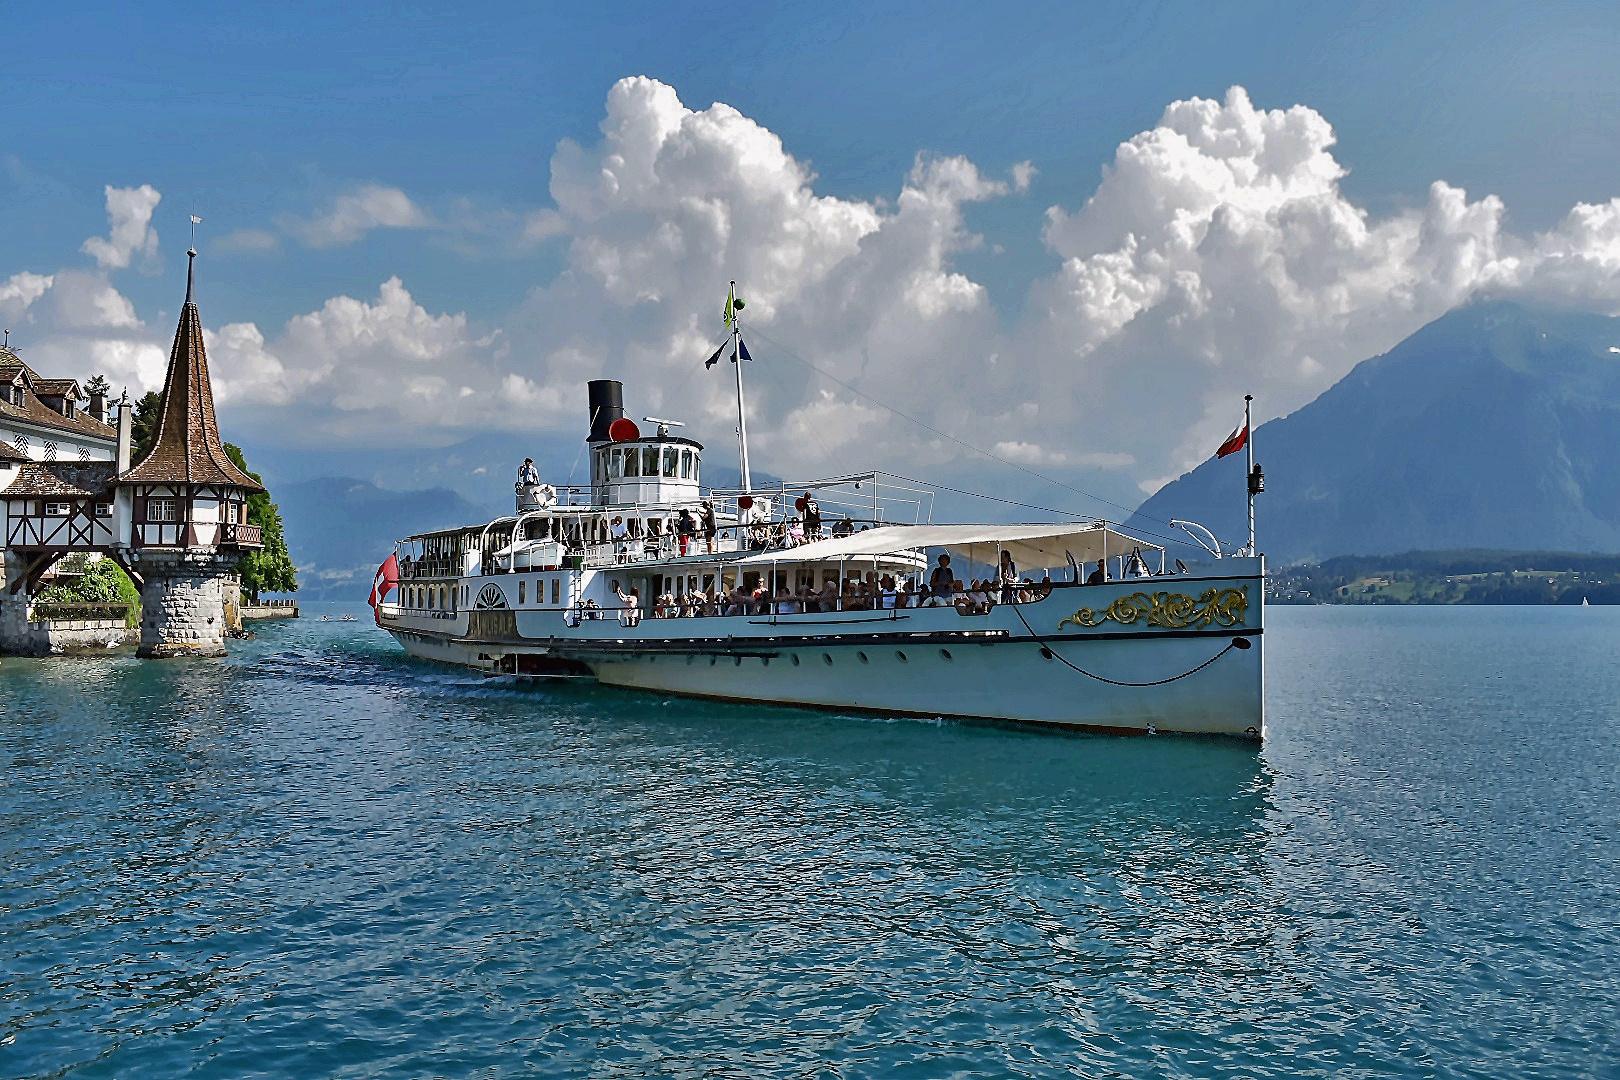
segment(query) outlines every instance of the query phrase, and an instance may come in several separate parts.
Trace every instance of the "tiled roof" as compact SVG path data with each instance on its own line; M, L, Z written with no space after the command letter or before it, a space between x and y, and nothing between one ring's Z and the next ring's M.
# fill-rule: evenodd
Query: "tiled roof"
M76 400L83 396L77 380L71 379L36 379L34 383L35 393L44 396L73 396Z
M0 461L25 462L29 460L28 455L24 454L8 442L0 439Z
M225 453L218 431L199 312L192 299L191 276L189 268L187 293L176 332L162 398L158 433L150 454L120 478L120 483L175 483L231 485L258 492L265 489L235 466Z
M94 462L59 462L31 462L23 466L16 480L0 492L0 496L7 499L26 498L93 498L112 500L116 463L108 461Z
M49 407L39 400L35 393L24 392L24 405L16 406L0 396L0 422L9 419L30 423L43 427L53 428L84 436L115 441L117 433L114 428L91 417L88 413L75 409L73 417L67 417Z

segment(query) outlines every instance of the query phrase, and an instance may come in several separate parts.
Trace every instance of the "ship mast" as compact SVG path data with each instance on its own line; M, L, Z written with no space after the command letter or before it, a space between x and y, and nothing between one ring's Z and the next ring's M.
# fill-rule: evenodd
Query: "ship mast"
M740 468L740 484L744 494L751 493L751 480L749 464L746 428L746 415L740 342L740 314L727 302L731 321L733 343L732 361L736 369L736 382ZM729 297L735 297L735 281L731 281Z

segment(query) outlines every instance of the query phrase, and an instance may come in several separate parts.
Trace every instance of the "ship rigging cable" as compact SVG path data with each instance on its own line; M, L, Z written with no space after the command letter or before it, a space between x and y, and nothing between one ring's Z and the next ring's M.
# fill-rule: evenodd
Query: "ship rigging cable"
M1041 480L1121 511L1128 515L1137 514L1135 510L1078 488L1002 457L932 426L862 391L810 362L782 343L755 326L751 332L767 341L784 354L838 385L895 415L960 446ZM1147 515L1143 515L1168 527L1170 523Z

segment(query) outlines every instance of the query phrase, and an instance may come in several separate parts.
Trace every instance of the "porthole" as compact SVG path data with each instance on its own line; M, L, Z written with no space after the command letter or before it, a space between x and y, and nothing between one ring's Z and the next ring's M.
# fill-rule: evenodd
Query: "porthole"
M897 650L896 655L897 659L902 663L908 663L906 652Z
M793 666L800 666L800 657L796 654L791 654L791 662Z
M950 651L942 648L939 651L942 658L947 661L951 661L953 658Z
M829 666L832 666L834 662L830 654L824 653L823 655L824 663Z
M862 651L858 651L857 654L859 661L864 664L869 663L869 659L866 653Z

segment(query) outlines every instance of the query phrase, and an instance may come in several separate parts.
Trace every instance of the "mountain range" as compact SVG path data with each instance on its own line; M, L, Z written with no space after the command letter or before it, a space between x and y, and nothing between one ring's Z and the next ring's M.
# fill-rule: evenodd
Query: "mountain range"
M1339 555L1376 555L1427 549L1487 548L1505 550L1620 551L1620 319L1533 310L1497 300L1458 309L1425 326L1385 354L1365 361L1303 409L1260 426L1253 434L1255 456L1266 472L1266 491L1257 498L1257 545L1277 564L1313 562ZM1171 518L1197 520L1235 547L1245 535L1244 456L1206 462L1156 492L1139 508L1131 524L1162 533Z

